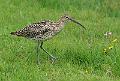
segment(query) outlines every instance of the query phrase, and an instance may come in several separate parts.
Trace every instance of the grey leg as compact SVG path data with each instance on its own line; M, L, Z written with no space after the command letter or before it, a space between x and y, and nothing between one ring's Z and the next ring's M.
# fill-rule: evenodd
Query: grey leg
M39 49L40 41L38 39L37 43L38 41L37 50L37 64L41 63L39 61Z
M47 54L49 55L53 63L55 60L57 58L47 52L42 46L43 46L43 42L41 42L40 48Z

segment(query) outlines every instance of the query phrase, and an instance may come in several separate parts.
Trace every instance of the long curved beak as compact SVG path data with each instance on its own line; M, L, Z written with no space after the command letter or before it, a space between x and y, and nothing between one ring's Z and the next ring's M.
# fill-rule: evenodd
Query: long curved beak
M75 20L71 18L68 18L68 19L77 24L81 26L86 30L86 28L81 24Z

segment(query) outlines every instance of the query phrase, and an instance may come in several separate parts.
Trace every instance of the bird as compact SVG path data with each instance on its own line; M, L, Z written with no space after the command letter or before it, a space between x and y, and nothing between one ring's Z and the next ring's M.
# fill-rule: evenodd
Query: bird
M12 35L16 35L22 37L29 38L27 39L32 39L37 41L37 47L36 51L37 57L37 64L39 64L39 47L47 54L49 55L53 63L56 59L56 57L55 57L51 54L46 51L43 47L43 42L50 39L56 35L64 29L64 25L69 22L70 22L70 21L75 23L79 25L85 29L86 31L86 28L80 23L68 15L64 14L66 15L61 16L59 20L58 18L58 21L55 22L50 20L38 21L37 23L33 23L28 25L21 29L17 31L9 33Z

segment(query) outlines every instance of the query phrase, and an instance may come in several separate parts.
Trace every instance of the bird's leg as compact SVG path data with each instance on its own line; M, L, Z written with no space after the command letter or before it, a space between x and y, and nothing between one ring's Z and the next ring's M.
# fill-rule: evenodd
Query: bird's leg
M51 57L52 63L55 61L56 57L55 57L47 52L42 46L43 46L43 42L41 42L40 48L47 54Z
M41 63L39 61L39 49L40 41L38 39L37 43L38 41L37 50L37 64Z

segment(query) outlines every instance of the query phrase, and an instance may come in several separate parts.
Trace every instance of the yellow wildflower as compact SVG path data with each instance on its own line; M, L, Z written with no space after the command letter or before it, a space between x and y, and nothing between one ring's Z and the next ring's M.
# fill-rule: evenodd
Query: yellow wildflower
M104 49L103 52L106 53L107 53L107 49Z
M88 70L86 68L85 72L88 73Z
M114 46L109 46L108 49L112 49L113 47Z
M117 42L117 39L114 39L112 42L115 43L113 42Z

